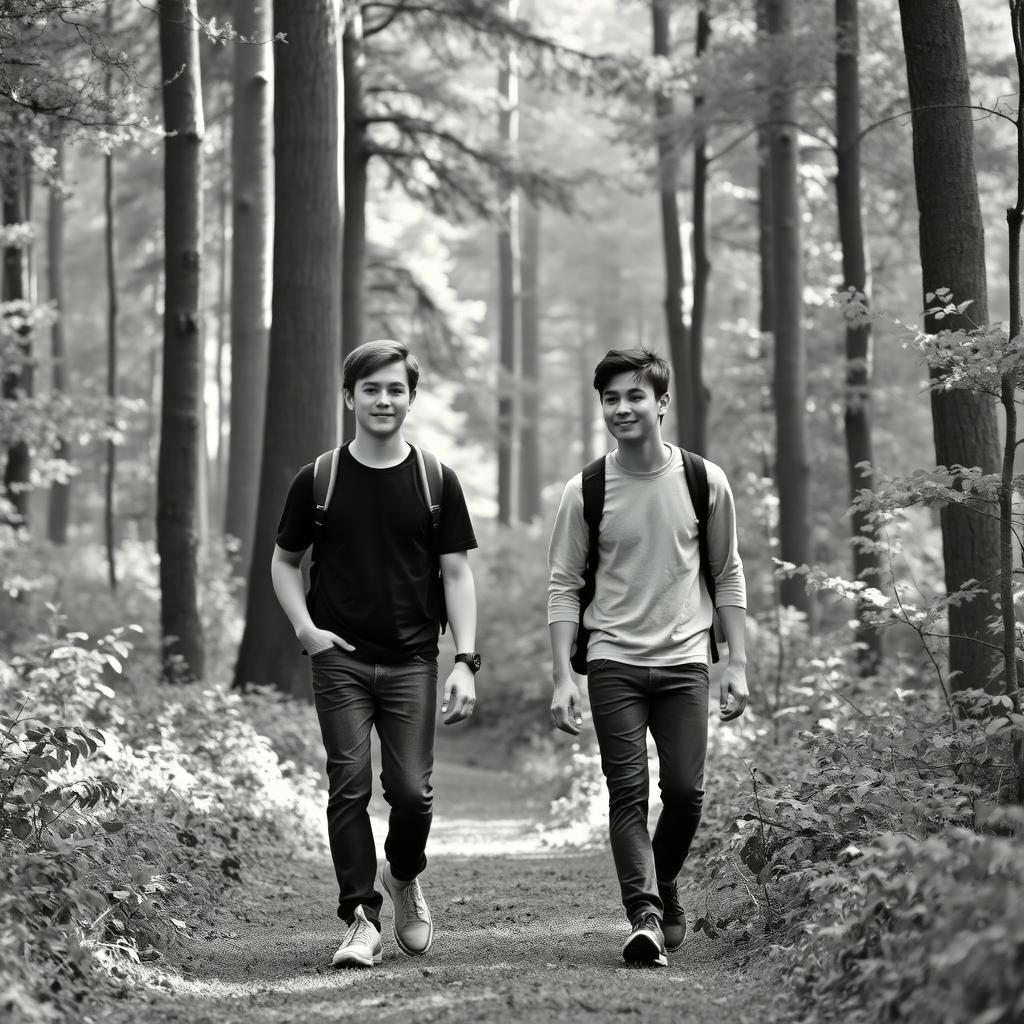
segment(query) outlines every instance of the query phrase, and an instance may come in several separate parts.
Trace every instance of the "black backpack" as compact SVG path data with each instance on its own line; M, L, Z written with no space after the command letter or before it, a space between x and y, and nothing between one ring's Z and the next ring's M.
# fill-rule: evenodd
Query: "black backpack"
M417 478L421 495L430 513L436 570L440 574L440 556L436 553L437 540L441 521L443 480L441 464L436 455L415 445L410 445L417 462L418 471ZM342 448L349 445L345 444L320 454L314 462L314 556L327 510L335 488L339 458ZM443 584L440 589L440 626L443 633L447 623ZM315 586L314 562L310 568L310 574Z
M570 659L571 668L580 675L586 675L588 645L590 632L583 624L583 613L594 598L599 554L599 534L605 494L605 456L587 464L583 471L582 482L584 517L588 530L588 552L583 575L583 583L578 593L580 605L579 618L574 649ZM707 522L709 514L709 488L704 460L700 456L681 448L685 478L698 520L698 547L701 570L713 607L715 603L715 581L710 569L707 542ZM714 623L709 632L712 663L717 663L719 659Z

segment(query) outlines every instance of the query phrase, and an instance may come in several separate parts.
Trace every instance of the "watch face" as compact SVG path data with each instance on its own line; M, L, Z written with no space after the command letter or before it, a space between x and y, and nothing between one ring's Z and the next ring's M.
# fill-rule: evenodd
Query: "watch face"
M465 663L475 673L479 671L482 664L482 660L479 653L461 653L456 655L455 661Z

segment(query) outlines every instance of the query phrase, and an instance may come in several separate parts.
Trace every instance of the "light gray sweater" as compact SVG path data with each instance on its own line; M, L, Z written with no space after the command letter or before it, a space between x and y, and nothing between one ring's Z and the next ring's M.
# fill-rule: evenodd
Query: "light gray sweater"
M648 474L625 471L612 451L606 457L606 480L595 597L584 613L584 623L591 631L588 659L605 658L634 665L651 666L709 662L707 633L712 621L712 606L699 566L697 519L686 483L680 449L667 445L671 454L664 466ZM555 520L549 548L548 622L579 620L579 591L587 552L588 532L583 514L582 472L566 483ZM708 548L710 565L716 584L717 605L746 608L746 586L737 544L734 500L723 469L705 459L709 488Z

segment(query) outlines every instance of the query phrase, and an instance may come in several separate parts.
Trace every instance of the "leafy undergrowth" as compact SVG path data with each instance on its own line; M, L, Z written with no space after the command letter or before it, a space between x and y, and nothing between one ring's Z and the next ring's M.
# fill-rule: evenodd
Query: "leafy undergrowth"
M955 695L951 707L918 679L904 678L901 686L862 682L840 657L807 654L774 720L756 699L739 729L712 723L704 819L685 871L687 883L702 894L691 927L711 938L727 940L799 992L811 1021L873 1022L883 1020L1009 1024L1024 1018L1024 811L1013 803L1017 776L1011 753L1024 724L1008 699L973 690ZM584 743L567 766L564 792L553 808L554 842L570 818L594 837L606 830L606 797L597 754Z
M313 772L283 761L249 721L249 709L266 698L242 698L216 691L155 685L151 666L132 678L130 629L117 629L94 641L81 632L64 633L58 626L0 663L0 778L0 1017L13 1023L80 1019L87 1001L118 994L134 983L137 963L160 960L185 935L201 928L218 903L263 858L319 843L318 781Z

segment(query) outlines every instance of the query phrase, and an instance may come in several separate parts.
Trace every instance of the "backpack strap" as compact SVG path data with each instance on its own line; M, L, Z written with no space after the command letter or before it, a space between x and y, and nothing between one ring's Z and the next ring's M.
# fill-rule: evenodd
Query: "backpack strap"
M583 512L588 531L588 546L582 585L578 593L580 606L575 646L570 661L572 668L579 674L586 674L586 667L589 632L583 625L583 613L592 601L596 590L596 577L599 555L599 535L605 495L605 475L606 457L602 456L585 466L582 475Z
M418 478L422 495L431 515L432 528L436 532L440 526L442 503L443 475L440 461L434 453L411 444L418 466Z
M702 457L685 449L681 449L685 477L698 522L698 547L701 572L714 609L716 599L716 586L710 564L707 535L710 499L706 467ZM714 627L709 631L711 659L714 664L719 661L719 656Z
M337 447L318 456L314 464L314 523L317 528L322 527L327 510L336 484L338 464L341 448Z
M440 556L437 552L437 547L441 524L442 506L443 476L441 462L433 452L411 444L417 463L417 478L421 495L430 513L432 530L432 545L434 552L435 572L440 576ZM440 587L439 625L442 634L446 631L448 619L442 579Z

